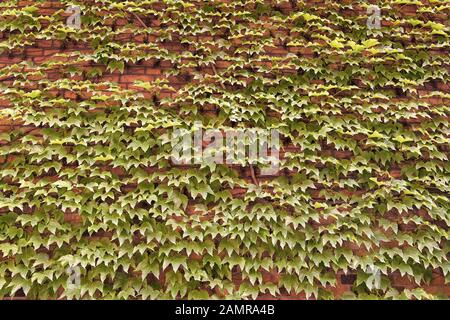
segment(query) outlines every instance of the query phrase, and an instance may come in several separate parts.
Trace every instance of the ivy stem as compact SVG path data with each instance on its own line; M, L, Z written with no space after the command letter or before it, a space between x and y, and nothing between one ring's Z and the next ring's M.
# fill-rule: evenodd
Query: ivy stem
M259 186L259 183L256 177L255 172L255 171L252 164L249 164L250 171L252 180L255 185ZM214 64L212 64L212 67L213 71L216 76L218 75L217 70ZM222 88L222 89L226 90L225 86L221 81L220 84Z
M148 29L148 27L136 13L132 12L131 13L142 25L144 27L147 29Z

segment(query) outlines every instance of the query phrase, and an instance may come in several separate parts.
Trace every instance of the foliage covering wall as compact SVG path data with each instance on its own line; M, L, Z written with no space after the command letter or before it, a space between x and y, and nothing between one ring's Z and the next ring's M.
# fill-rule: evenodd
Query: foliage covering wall
M0 297L153 299L158 298L441 298L450 296L449 231L450 220L449 185L450 92L449 23L450 3L445 0L395 0L374 2L381 8L381 30L366 27L368 1L217 1L112 1L4 1L0 2ZM281 168L277 176L262 176L258 165L177 166L171 163L171 129L190 128L195 121L202 121L204 128L277 128L282 135ZM77 4L82 10L81 30L67 27L65 8ZM68 287L69 269L80 271L80 286ZM373 287L373 267L380 272L381 286Z

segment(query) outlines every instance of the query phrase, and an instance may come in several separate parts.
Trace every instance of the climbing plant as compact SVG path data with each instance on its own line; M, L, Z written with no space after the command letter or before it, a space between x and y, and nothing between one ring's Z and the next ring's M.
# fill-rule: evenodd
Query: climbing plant
M0 297L101 299L256 298L266 295L324 299L341 298L430 299L447 297L450 277L449 248L450 203L449 123L450 115L449 2L445 0L394 0L374 2L381 10L381 28L368 28L367 1L162 0L6 1L0 3L0 247ZM175 165L171 160L171 131L182 128L191 130L197 120L206 128L225 130L236 128L278 129L282 136L281 161L279 175L263 177L260 164ZM66 23L71 5L81 9L80 29ZM426 290L436 278L443 281L439 290ZM354 275L351 285L342 284L342 275ZM409 285L397 284L399 277Z

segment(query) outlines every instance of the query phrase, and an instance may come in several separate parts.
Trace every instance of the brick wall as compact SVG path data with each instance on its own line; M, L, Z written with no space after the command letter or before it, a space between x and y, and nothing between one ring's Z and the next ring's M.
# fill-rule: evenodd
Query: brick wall
M148 99L177 98L179 91L164 90L154 93L135 86L136 81L152 82L158 79L167 79L171 87L180 90L187 85L196 81L192 76L195 72L213 76L226 70L233 64L229 61L217 59L214 64L196 67L185 66L179 75L170 75L170 71L177 67L177 63L164 58L150 58L124 64L123 72L116 70L110 72L105 64L84 61L75 66L84 74L68 76L63 68L47 70L45 74L36 74L34 79L24 89L31 91L39 88L39 79L55 80L67 77L74 80L83 80L86 73L96 68L104 72L93 80L98 83L105 81L119 84L120 88L140 91ZM54 61L56 54L74 52L92 53L94 50L91 44L80 39L76 41L71 39L60 40L56 39L36 39L30 43L25 43L10 50L4 50L0 55L0 70L7 68L25 61L41 66L48 61ZM358 2L351 8L340 9L337 4L329 1L314 0L303 4L292 1L277 3L265 1L283 15L309 8L325 8L337 11L341 17L365 16L367 10ZM428 103L431 108L435 106L450 105L450 100L447 95L427 97L428 94L438 91L446 94L450 94L450 84L447 76L445 81L434 80L430 82L424 81L423 85L416 87L415 101ZM395 7L400 18L416 18L444 24L448 27L449 8L433 13L419 11L421 6L401 4ZM289 53L312 60L319 59L322 53L309 47L295 46L287 46L280 40L278 45L264 48L267 55L275 57L284 57ZM166 28L160 21L151 17L140 17L130 14L127 18L107 19L101 22L103 26L111 27L115 30L130 23L139 28L145 29L144 25L155 30ZM36 2L32 1L18 1L15 8L22 8L32 5L37 5L42 29L52 28L44 17L50 16L67 6L59 1ZM11 132L22 132L39 137L43 134L40 129L3 117L0 121L0 133ZM158 39L157 33L148 35L123 32L112 36L111 41L125 45L129 43L153 43ZM443 293L450 296L450 286L446 285L441 270L435 269L433 273L431 282L421 287L430 293ZM197 50L190 44L182 43L175 36L173 39L157 43L158 47L167 50L168 54L181 54ZM355 274L338 273L337 278L337 285L331 289L337 298L350 290L356 278ZM393 287L401 291L405 288L411 289L419 287L415 283L397 271L390 274ZM63 97L79 103L89 98L92 94L88 92L80 93L68 88L53 92L54 97ZM335 149L332 145L324 146L320 154L338 159L352 159L353 152ZM207 34L186 37L201 44L229 37L226 33L217 32L214 36ZM449 48L448 41L440 47L429 48L428 53L433 56L441 56L447 59L446 69L450 70L448 60ZM269 23L265 32L270 32L271 36L279 39L284 36L295 37L288 29L274 29ZM260 294L259 298L296 299L305 299L305 294L293 295L285 291L275 297L270 294ZM65 214L65 220L76 225L83 222L79 213L68 210ZM249 182L253 181L251 169L247 167L235 167L241 177ZM410 101L411 95L391 89L397 96L391 99L390 103ZM280 274L275 271L263 273L264 281L278 283ZM214 118L219 112L217 106L204 106L200 112ZM285 140L281 156L288 152L301 152L300 148ZM14 77L0 76L1 85L14 88ZM246 45L242 38L233 38L230 52ZM11 103L0 90L0 108L11 108ZM394 177L402 177L401 168L393 165L388 173ZM420 117L400 120L405 125L413 126L421 121ZM237 187L231 191L234 197L243 197L246 188ZM126 175L123 168L104 166L118 176ZM0 41L4 41L17 32L5 30L0 33ZM360 247L353 247L347 244L356 254L363 256L366 251ZM404 46L417 40L407 37L397 40ZM339 71L343 67L338 58L335 63L327 67ZM319 190L311 190L312 199L324 199ZM294 74L298 71L294 67L281 70L284 75ZM1 164L14 160L14 155L4 156L0 157ZM235 272L233 278L237 284L241 281L240 272ZM151 6L156 10L165 10L165 6L161 3ZM262 181L270 180L275 177L261 177L257 173L257 180ZM392 21L382 20L382 26L392 26ZM285 170L279 174L289 176L295 173ZM194 207L190 203L186 212L194 212ZM363 90L366 83L354 81ZM323 84L326 80L316 79L314 84ZM108 233L99 233L97 237L108 237ZM67 64L74 64L70 59L63 58ZM448 154L448 145L440 150ZM349 4L353 1L341 1L342 4ZM326 42L310 39L318 44ZM272 62L264 62L268 67L272 66ZM314 98L312 102L320 102L320 98ZM0 208L4 214L10 210ZM400 228L407 229L408 225L401 225ZM392 246L396 246L396 242L392 238ZM232 85L227 85L228 89L232 90ZM0 142L5 147L8 142ZM232 3L226 0L217 2ZM219 296L224 293L217 290ZM186 58L181 63L190 61ZM22 293L17 292L18 299ZM90 1L84 1L88 6ZM2 6L1 11L7 9ZM271 114L277 116L276 111Z

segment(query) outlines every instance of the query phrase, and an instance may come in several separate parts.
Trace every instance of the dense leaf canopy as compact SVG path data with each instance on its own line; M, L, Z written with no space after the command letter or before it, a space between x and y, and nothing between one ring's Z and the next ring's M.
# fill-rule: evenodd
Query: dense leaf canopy
M176 1L7 1L0 2L0 101L0 124L12 126L0 133L0 296L26 295L31 298L117 298L121 299L192 298L254 298L271 294L323 299L344 297L423 298L443 297L443 293L424 290L437 276L449 283L450 167L449 156L450 118L448 1L391 0L379 2L382 18L381 29L367 28L367 1ZM190 127L199 120L205 128L256 128L280 130L282 141L280 175L262 177L259 164L175 166L171 161L171 130ZM81 7L81 29L67 27L65 10L72 4ZM341 274L353 274L357 279L342 292ZM80 286L69 286L70 269L80 272ZM378 270L382 282L374 287L373 270ZM400 276L410 285L398 286L394 281Z

